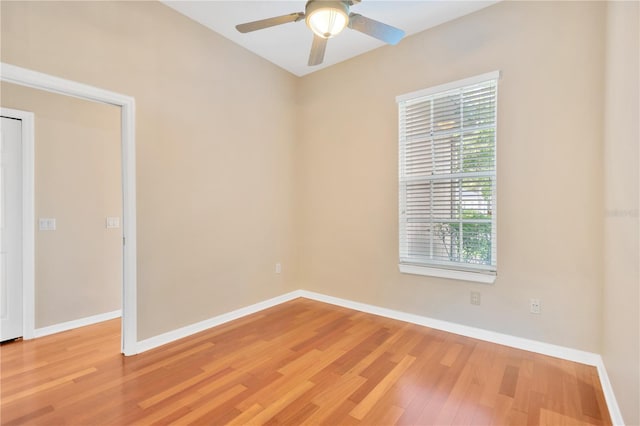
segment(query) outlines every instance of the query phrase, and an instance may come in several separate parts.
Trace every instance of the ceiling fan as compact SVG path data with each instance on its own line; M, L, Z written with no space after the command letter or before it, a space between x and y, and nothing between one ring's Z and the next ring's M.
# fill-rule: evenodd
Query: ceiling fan
M339 34L346 26L392 45L397 44L405 35L404 31L378 21L368 18L356 13L350 13L350 6L358 4L362 0L308 0L305 6L305 11L265 19L236 25L236 29L242 33L246 33L271 27L291 22L297 22L304 19L307 25L314 33L308 64L310 66L318 65L323 62L327 40Z

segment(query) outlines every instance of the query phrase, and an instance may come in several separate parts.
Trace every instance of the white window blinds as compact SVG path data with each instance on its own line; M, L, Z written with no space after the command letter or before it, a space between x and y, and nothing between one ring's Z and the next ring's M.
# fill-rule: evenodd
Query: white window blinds
M398 97L399 110L400 264L489 273L496 273L496 139L497 80L500 74L496 72Z

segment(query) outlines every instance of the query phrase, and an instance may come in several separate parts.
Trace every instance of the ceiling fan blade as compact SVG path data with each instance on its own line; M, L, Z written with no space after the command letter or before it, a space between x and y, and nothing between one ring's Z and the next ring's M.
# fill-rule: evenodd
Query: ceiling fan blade
M267 28L274 26L283 24L291 22L296 22L300 20L304 19L305 15L303 12L289 14L246 23L236 25L237 30L242 33L246 33Z
M323 61L325 53L327 41L328 39L319 36L314 33L314 38L312 44L308 64L310 66L320 65Z
M355 13L351 13L348 26L353 29L368 35L392 45L396 45L405 35L404 31L383 23L363 16Z

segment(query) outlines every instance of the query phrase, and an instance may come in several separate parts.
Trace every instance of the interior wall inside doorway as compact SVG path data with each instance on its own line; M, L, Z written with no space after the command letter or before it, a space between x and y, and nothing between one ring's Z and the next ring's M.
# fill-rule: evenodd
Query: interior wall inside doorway
M1 87L1 107L33 112L35 116L35 323L36 329L121 309L122 279L122 228L106 228L106 217L118 217L122 225L121 147L120 142L120 108L27 88L2 82ZM56 218L56 230L39 230L39 218Z

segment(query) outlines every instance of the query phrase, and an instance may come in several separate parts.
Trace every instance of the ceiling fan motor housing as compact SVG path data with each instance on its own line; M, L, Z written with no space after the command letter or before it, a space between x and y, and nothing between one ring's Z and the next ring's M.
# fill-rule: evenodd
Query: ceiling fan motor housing
M349 23L349 1L319 0L309 0L305 7L305 21L308 27L317 35L324 38L330 38L340 33Z

